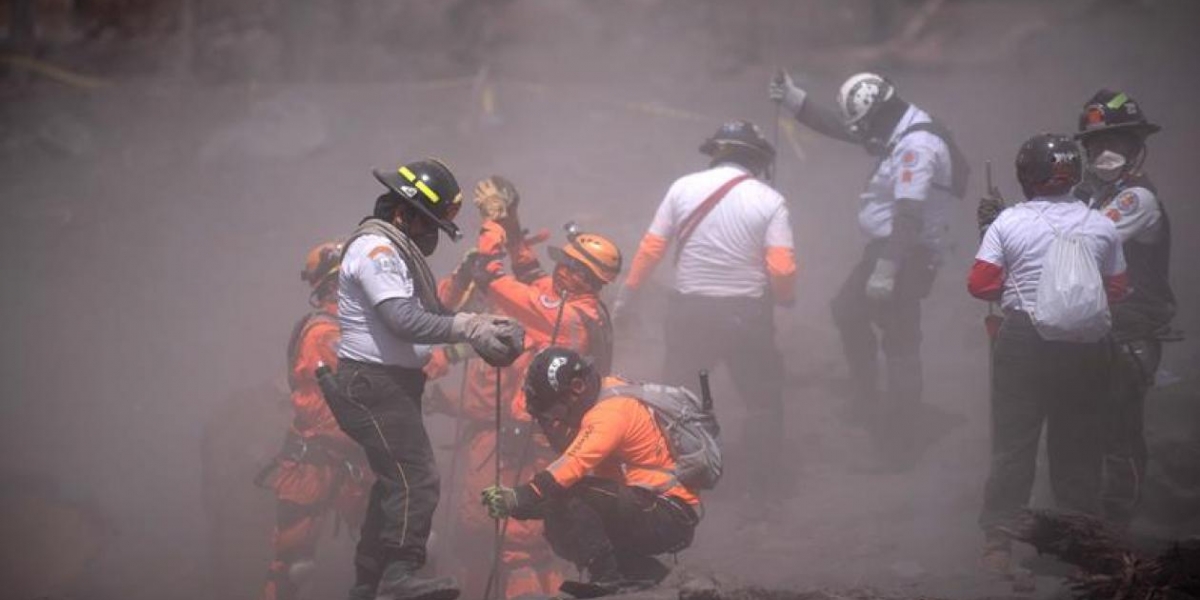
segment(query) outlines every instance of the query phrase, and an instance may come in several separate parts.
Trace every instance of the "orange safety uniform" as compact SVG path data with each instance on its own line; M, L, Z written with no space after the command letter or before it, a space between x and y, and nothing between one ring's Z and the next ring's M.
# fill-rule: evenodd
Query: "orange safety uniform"
M583 415L577 435L564 452L546 468L543 475L534 478L527 489L540 498L553 493L541 488L548 484L563 490L569 488L588 475L609 479L626 486L647 488L663 496L673 497L695 507L701 502L698 494L678 482L672 474L676 466L667 441L649 408L637 398L626 396L613 396L598 402ZM605 377L601 387L607 388L630 384L618 377Z
M479 253L484 256L498 256L506 250L511 254L512 273L503 273L497 260L489 264L490 280L487 284L488 297L499 310L516 319L525 327L527 348L537 351L552 345L571 348L591 358L597 371L605 375L611 370L613 337L611 319L606 308L595 291L568 294L565 300L555 286L554 278L543 271L529 243L523 239L508 240L503 227L492 220L483 224L478 244Z
M336 367L336 348L340 335L335 303L327 302L297 323L288 347L288 374L294 418L289 429L283 450L274 463L260 474L259 483L273 490L277 499L277 522L273 537L275 553L261 597L265 600L284 600L295 597L304 572L311 570L322 522L331 511L348 527L358 530L365 513L370 482L363 473L368 473L360 448L339 429L321 393L314 372L320 363Z
M523 377L536 350L530 349L508 367L497 369L476 358L467 362L462 396L444 398L445 406L439 407L464 422L460 452L464 452L463 484L459 486L453 500L461 528L454 539L455 551L464 559L462 580L466 597L482 595L492 559L491 546L477 542L492 534L494 523L480 504L478 494L480 490L494 483L496 377L500 376L500 397L506 401L501 448L501 480L511 486L517 479L545 467L553 457L545 440L538 436L526 452L526 437L534 429L524 407ZM505 569L505 598L515 598L525 595L547 595L555 593L564 579L554 563L554 554L543 538L542 523L513 521L508 524L501 559ZM471 286L452 276L439 281L439 297L445 306L461 306L480 298ZM437 349L425 370L432 380L445 374L450 370L450 361L445 347ZM517 472L523 453L524 475Z

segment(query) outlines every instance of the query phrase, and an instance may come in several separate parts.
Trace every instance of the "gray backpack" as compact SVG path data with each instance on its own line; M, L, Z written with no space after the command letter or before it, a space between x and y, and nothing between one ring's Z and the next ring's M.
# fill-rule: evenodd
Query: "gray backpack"
M676 468L670 472L674 480L662 488L670 488L676 481L692 490L710 490L715 488L721 477L723 470L719 438L720 428L715 416L710 410L706 410L702 401L696 394L685 388L646 383L614 386L601 391L598 401L614 397L634 397L650 409L656 423L666 439L672 456L676 463Z

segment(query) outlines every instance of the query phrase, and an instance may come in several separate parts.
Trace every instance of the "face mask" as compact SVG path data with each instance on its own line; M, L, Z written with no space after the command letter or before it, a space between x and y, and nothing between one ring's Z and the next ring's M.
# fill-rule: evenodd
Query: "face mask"
M437 229L433 229L431 232L427 232L413 237L413 241L423 255L427 257L432 255L435 251L438 245L439 239L439 233Z
M1090 169L1098 179L1106 183L1112 183L1119 179L1123 173L1124 169L1127 164L1126 158L1120 154L1109 150L1105 150L1091 162Z

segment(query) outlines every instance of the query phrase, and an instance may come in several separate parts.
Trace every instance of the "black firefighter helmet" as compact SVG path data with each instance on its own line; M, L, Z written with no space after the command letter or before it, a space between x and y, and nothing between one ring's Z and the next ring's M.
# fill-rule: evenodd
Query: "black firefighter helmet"
M762 165L770 165L774 159L776 152L772 145L767 141L758 127L749 121L743 120L736 120L723 123L714 134L703 142L699 148L700 152L719 160L728 156L734 156L747 154L753 158ZM743 165L749 167L753 165Z
M531 416L538 418L558 412L574 425L578 425L578 421L594 402L599 391L599 376L590 361L572 349L552 345L535 355L528 368L524 385L527 409ZM567 401L572 394L583 396L577 406L567 406ZM563 407L556 412L556 407Z
M1064 194L1081 181L1083 170L1082 153L1078 143L1066 134L1041 133L1032 137L1021 146L1015 161L1017 178L1028 197L1041 194Z
M373 170L374 176L390 190L430 219L454 241L461 239L462 235L454 220L461 206L462 197L459 185L450 169L438 159L428 158L402 165L393 171Z
M1105 132L1127 131L1142 139L1161 130L1159 126L1148 121L1140 106L1135 100L1124 93L1101 88L1085 105L1079 117L1077 139L1083 140L1093 135Z

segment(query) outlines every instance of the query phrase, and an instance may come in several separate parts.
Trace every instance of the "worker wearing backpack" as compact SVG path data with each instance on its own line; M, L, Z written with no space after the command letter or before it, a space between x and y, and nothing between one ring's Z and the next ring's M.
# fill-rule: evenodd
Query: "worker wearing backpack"
M986 535L982 566L997 573L1010 574L1010 541L1003 531L1028 503L1036 470L1039 439L1045 423L1052 489L1058 507L1095 514L1099 484L1098 408L1104 401L1111 354L1107 337L1112 323L1107 303L1122 298L1126 291L1125 260L1114 224L1070 195L1082 174L1081 149L1068 135L1040 134L1025 142L1016 157L1016 172L1027 201L1000 214L986 231L968 280L968 291L977 298L1000 302L1006 314L995 343L991 387L992 459L979 522Z
M809 100L807 92L793 83L787 72L779 71L769 86L769 96L802 124L827 137L860 145L878 162L860 196L859 227L868 239L863 255L831 302L832 316L841 338L853 390L844 414L849 421L866 426L872 434L879 469L903 470L913 466L931 440L914 437L924 419L933 416L931 407L923 406L923 370L921 358L921 302L930 293L948 237L952 209L965 194L970 168L948 129L920 108L902 99L892 81L875 73L859 73L847 78L837 94L838 115ZM881 393L880 357L882 353L886 389Z
M564 584L563 590L579 597L592 597L651 587L661 581L670 571L655 555L678 552L690 546L701 513L698 490L712 488L720 477L721 463L716 422L707 404L683 388L632 383L615 377L601 377L586 358L567 348L550 347L536 355L526 376L525 391L528 409L556 450L562 452L558 459L518 488L492 487L483 492L483 501L493 518L544 519L545 536L556 553L587 573L587 583Z

